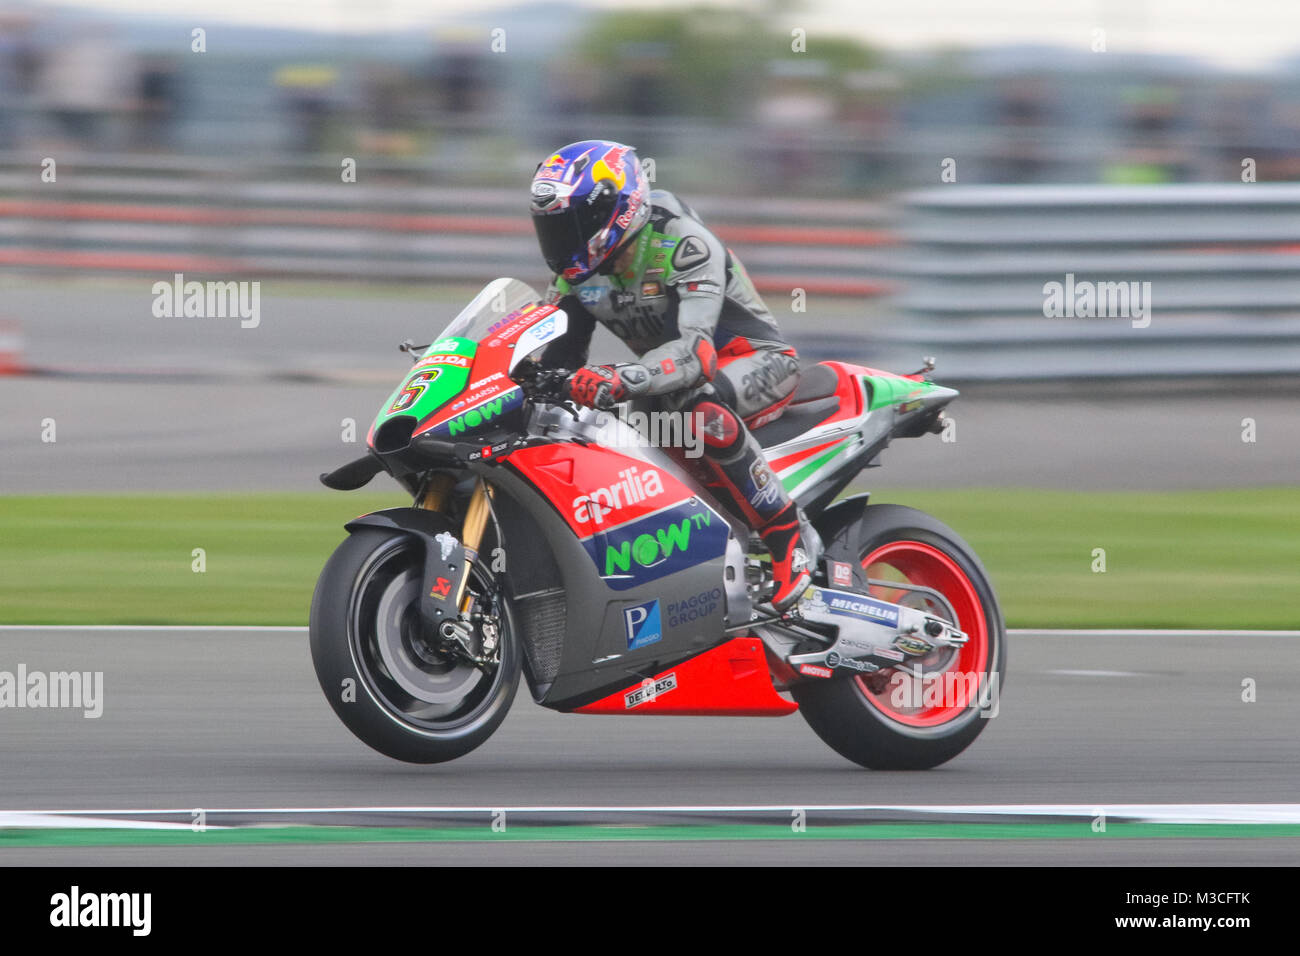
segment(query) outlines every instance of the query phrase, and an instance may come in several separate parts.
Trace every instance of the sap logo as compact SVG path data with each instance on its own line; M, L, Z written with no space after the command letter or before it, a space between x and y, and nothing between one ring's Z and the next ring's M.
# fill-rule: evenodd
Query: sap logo
M591 520L598 525L603 524L607 515L616 510L661 495L664 489L660 474L654 469L649 469L643 474L638 473L637 466L618 472L619 480L609 486L575 498L571 504L575 521L584 524Z
M689 516L681 521L656 530L653 534L647 533L639 535L634 540L622 542L619 546L606 546L604 575L608 577L619 571L629 573L633 562L644 568L651 568L671 558L674 553L684 554L689 549L693 529L709 525L711 520L711 513L706 511Z
M470 428L475 428L497 416L502 412L505 396L500 396L483 404L448 422L448 434L453 436L463 432Z
M652 600L644 604L636 605L624 609L623 614L627 648L631 651L660 641L662 637L661 619L658 600Z
M546 319L532 327L532 334L535 342L539 344L546 341L555 334L557 327L557 323L554 317Z
M604 292L603 287L585 287L577 289L577 294L580 302L585 305L592 305L599 302Z

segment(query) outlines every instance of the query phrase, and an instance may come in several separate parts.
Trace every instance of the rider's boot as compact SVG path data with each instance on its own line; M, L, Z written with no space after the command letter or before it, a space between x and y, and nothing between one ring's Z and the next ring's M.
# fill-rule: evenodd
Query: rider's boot
M748 525L757 531L771 554L775 590L770 601L777 610L786 610L800 597L811 581L811 572L817 557L810 547L819 549L820 543L777 476L770 469L759 445L739 418L730 408L712 399L695 404L694 411L702 414L704 454L715 480L709 483Z

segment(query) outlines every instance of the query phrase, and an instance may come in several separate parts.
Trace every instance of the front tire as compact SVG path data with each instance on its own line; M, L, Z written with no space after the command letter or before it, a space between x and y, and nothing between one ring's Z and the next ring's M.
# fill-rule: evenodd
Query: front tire
M317 677L329 703L344 724L364 743L389 757L413 763L438 763L461 757L487 740L504 719L518 687L521 663L508 601L493 590L491 574L478 564L471 568L469 586L480 593L479 601L492 609L498 627L499 661L490 673L442 652L427 638L418 610L423 559L423 542L408 534L365 528L356 531L338 547L323 569L313 597L310 620L310 646Z
M921 511L897 505L868 505L861 520L844 527L827 545L827 553L836 559L857 562L871 580L890 582L869 587L870 593L879 599L920 608L954 623L970 637L964 648L939 648L924 657L907 661L907 670L894 668L871 675L801 683L791 689L805 719L822 740L846 758L872 770L927 770L950 760L969 746L984 728L1004 684L1007 655L1005 628L993 589L976 554L952 529Z

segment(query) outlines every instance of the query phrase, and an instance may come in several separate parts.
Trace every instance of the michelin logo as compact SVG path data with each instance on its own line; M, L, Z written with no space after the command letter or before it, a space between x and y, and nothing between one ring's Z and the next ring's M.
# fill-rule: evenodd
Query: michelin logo
M865 598L849 598L832 596L827 603L831 613L896 626L898 622L898 610L895 606Z

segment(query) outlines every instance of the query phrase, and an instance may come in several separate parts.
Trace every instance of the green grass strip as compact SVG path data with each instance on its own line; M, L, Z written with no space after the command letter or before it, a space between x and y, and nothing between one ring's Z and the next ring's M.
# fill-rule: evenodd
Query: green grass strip
M893 823L825 826L809 825L804 832L794 832L789 825L754 824L653 826L620 825L510 826L496 833L487 826L430 828L411 827L285 826L212 829L206 831L103 828L0 828L0 863L6 848L33 847L169 845L179 846L343 843L540 842L685 842L763 840L1033 840L1104 840L1109 838L1254 839L1300 838L1300 824L1182 824L1110 823L1103 833L1094 832L1089 821L1036 823Z
M1300 628L1300 488L1262 488L1209 492L1068 492L1016 489L876 492L872 501L893 501L923 509L950 525L975 548L992 577L1010 627ZM314 582L329 554L345 536L341 524L362 512L409 503L397 488L385 492L216 495L0 496L0 623L305 625ZM205 571L192 570L198 548L203 548ZM1104 551L1105 571L1097 570L1096 548Z

